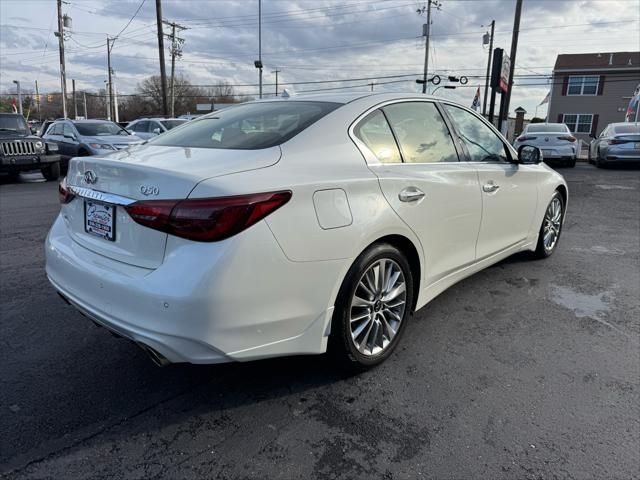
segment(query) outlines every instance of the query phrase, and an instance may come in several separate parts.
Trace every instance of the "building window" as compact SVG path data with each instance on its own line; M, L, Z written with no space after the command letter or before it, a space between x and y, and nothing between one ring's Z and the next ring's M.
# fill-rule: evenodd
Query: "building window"
M573 95L577 96L584 95L596 95L598 90L598 86L600 78L599 76L569 76L568 82L567 95Z
M563 123L566 124L572 133L590 133L591 131L593 116L592 114L563 114Z

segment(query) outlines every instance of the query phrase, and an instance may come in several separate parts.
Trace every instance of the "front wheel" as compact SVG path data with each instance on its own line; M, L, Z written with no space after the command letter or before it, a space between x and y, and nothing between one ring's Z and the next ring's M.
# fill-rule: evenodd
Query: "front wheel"
M340 360L357 369L366 369L379 364L389 357L399 341L404 330L413 305L413 279L410 267L404 255L395 247L389 244L378 244L371 247L361 254L349 270L339 292L333 319L330 349L338 356Z
M57 180L60 176L60 162L50 163L48 166L41 168L41 172L44 177L47 181L53 181Z
M536 258L546 258L553 254L557 246L560 237L564 216L564 203L562 195L556 190L546 210L539 233L537 246L535 252Z

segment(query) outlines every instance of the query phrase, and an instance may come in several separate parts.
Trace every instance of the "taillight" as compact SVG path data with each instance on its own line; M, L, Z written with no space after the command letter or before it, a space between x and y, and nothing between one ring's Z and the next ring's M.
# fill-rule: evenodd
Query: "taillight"
M196 241L209 242L222 240L230 237L248 228L288 202L293 194L289 191L281 191L224 197L177 200L161 200L139 201L124 207L133 220L142 225L180 237Z
M619 139L610 139L612 140L608 140L608 144L612 145L623 144L628 142L627 140Z
M74 198L74 194L70 190L66 182L66 177L64 177L58 186L59 200L61 204L66 204L70 202Z
M576 142L576 138L570 135L564 135L562 136L556 137L561 140L565 140L571 142Z
M532 140L534 140L538 137L532 136L528 136L524 135L526 136L521 136L517 138L517 141L520 142Z

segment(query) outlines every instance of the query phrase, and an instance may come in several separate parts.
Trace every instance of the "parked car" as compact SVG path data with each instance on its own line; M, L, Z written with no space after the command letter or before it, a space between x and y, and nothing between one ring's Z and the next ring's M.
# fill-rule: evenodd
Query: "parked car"
M561 123L530 123L525 128L521 135L515 140L514 145L516 149L523 145L530 145L535 146L541 149L543 154L544 162L553 166L560 166L575 167L577 154L577 141L567 126Z
M126 129L137 136L143 139L149 139L183 124L189 120L184 119L170 118L166 119L164 118L146 118L144 119L139 119L132 122L127 125Z
M603 167L612 164L640 164L640 123L626 123L613 123L608 125L601 133L599 137L592 136L593 140L590 142L589 151L589 162L594 164L598 167Z
M48 129L56 120L45 120L40 126L38 130L36 135L40 137L43 137L45 133L46 133ZM56 119L59 120L64 120L62 119Z
M60 159L57 144L44 141L40 138L32 134L30 129L22 114L0 113L0 172L16 176L22 171L40 170L46 180L57 180L60 174Z
M68 162L72 157L98 155L109 153L143 143L143 140L136 136L132 135L114 122L103 120L61 120L53 123L48 129L43 137L47 141L58 144L63 169L66 169Z
M139 344L159 364L174 362L209 363L250 360L285 355L323 353L328 346L348 364L361 368L379 364L393 352L413 312L458 281L517 252L531 251L543 259L557 250L569 193L563 177L542 163L539 148L523 144L517 152L492 125L471 110L441 98L398 94L338 94L257 101L211 114L150 140L139 148L106 156L74 159L60 188L61 210L46 239L46 273L61 296L95 322Z

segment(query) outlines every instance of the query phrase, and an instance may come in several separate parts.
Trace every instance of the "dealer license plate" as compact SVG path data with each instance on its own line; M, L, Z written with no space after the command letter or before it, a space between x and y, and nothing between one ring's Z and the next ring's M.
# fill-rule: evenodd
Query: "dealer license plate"
M86 232L103 238L110 241L115 241L115 220L116 206L90 201L85 201L84 205L85 215L85 230Z

